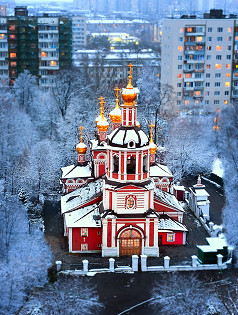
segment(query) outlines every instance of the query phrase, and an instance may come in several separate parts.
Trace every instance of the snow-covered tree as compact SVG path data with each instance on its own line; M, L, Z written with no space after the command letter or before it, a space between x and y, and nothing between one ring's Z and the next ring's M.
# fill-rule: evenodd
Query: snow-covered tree
M19 309L26 299L31 289L35 286L39 286L45 284L47 281L47 270L51 263L51 253L49 247L45 242L43 232L33 226L31 228L29 233L29 223L25 206L19 201L18 197L10 196L4 196L0 193L0 233L1 239L0 274L1 279L0 290L1 299L0 308L0 314L13 314Z
M200 117L202 118L193 118L189 119L186 117L184 118L176 118L171 124L167 140L165 145L166 149L166 162L174 174L174 178L179 180L189 175L196 175L205 172L210 172L216 151L215 138L214 132L212 129L210 118Z
M226 200L226 204L223 210L223 221L227 237L229 244L234 245L237 249L238 245L238 212L237 207L238 185L238 123L237 119L238 115L238 103L232 105L223 111L222 116L221 126L221 130L219 134L219 140L220 156L222 161L222 165L224 169L224 176L223 176L225 192ZM236 257L238 260L238 251L236 248Z
M158 75L153 68L149 67L144 67L141 72L137 82L138 87L140 91L139 97L139 101L140 105L138 108L138 115L142 120L143 128L148 128L148 125L152 123L155 125L154 138L154 142L158 144L159 137L162 128L164 129L165 122L164 118L169 119L175 116L176 112L174 111L172 106L175 100L175 94L172 87L169 85L160 83L160 80ZM162 112L162 107L169 104L171 104L172 109L169 114L169 115Z
M205 315L212 314L225 314L224 309L217 296L215 292L204 282L200 280L193 274L188 274L190 275L180 273L171 273L166 275L166 284L160 282L156 282L152 291L152 297L151 304L155 310L160 310L159 314L168 314L175 315L179 314L188 315L195 314L199 315L201 314Z
M41 315L45 314L74 315L80 315L97 314L100 309L102 305L99 300L95 287L91 285L89 279L82 277L65 277L61 276L58 281L53 284L45 286L46 288L35 291L27 303L19 313L21 315L27 315L34 314Z

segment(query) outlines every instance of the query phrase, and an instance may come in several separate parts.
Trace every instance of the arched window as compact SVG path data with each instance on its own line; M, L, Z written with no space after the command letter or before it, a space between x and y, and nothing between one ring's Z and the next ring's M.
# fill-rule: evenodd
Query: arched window
M127 174L135 174L136 168L136 159L132 156L131 156L127 158Z
M119 157L116 155L114 155L113 158L113 171L114 173L118 173L119 167Z
M146 173L148 172L148 157L149 156L145 155L143 157L143 172Z

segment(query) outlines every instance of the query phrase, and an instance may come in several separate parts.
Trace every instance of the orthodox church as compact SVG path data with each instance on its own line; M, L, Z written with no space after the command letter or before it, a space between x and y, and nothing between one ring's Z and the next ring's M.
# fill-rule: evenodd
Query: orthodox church
M156 163L155 158L157 147L153 141L153 127L151 123L151 130L149 139L137 121L137 106L136 102L138 90L132 86L132 65L130 64L129 81L127 87L123 89L121 94L123 102L119 108L119 89L116 87L116 100L115 109L111 111L109 115L113 130L111 134L107 134L109 124L104 115L104 99L100 97L100 114L95 120L97 128L97 139L91 141L90 147L91 161L86 161L87 146L83 142L83 127L81 127L81 142L75 147L79 157L77 164L63 167L61 181L63 188L63 194L61 198L61 210L64 220L64 234L68 239L69 253L101 253L103 257L115 257L124 255L143 254L150 256L159 256L159 245L184 245L186 241L187 230L183 223L183 217L184 211L172 193L172 184L173 176L167 166Z

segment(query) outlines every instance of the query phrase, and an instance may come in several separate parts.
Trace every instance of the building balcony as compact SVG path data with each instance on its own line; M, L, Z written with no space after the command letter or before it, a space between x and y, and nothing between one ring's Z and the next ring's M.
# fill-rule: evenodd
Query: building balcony
M48 66L39 66L39 70L59 70L59 66L58 65L56 66L52 66L46 65Z
M191 64L203 63L206 61L204 60L199 60L190 59L183 61L186 62L187 64L191 63L189 64L193 63Z
M53 59L55 61L59 61L59 56L55 57L45 57L39 56L39 60L42 61L51 61Z
M9 65L3 65L1 66L0 64L0 70L8 70L9 69Z
M194 89L194 87L189 87L191 86L187 87L184 87L184 91L193 91Z
M59 38L53 39L42 39L40 38L38 39L39 43L45 42L48 43L50 42L55 43L59 42Z
M38 33L41 34L55 34L59 33L59 30L38 30Z
M191 73L195 70L193 69L192 69L184 68L184 72L187 73Z
M185 36L205 36L205 31L201 32L185 32Z
M232 88L233 89L238 90L238 85L234 85L233 83Z

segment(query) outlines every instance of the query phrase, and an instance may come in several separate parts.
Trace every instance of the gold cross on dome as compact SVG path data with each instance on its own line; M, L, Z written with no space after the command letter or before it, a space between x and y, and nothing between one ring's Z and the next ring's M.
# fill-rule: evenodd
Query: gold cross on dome
M151 123L152 124L148 126L151 128L150 140L152 143L153 139L153 128L156 126Z
M104 99L102 96L98 98L100 101L103 101Z
M82 125L81 127L77 128L81 130L81 142L82 144L83 132L82 134L83 129L85 129Z
M116 97L118 100L118 97L120 89L117 87L115 87L114 91L116 91Z
M130 63L128 66L130 68L129 73L131 77L132 74L132 67L133 67L135 66Z

